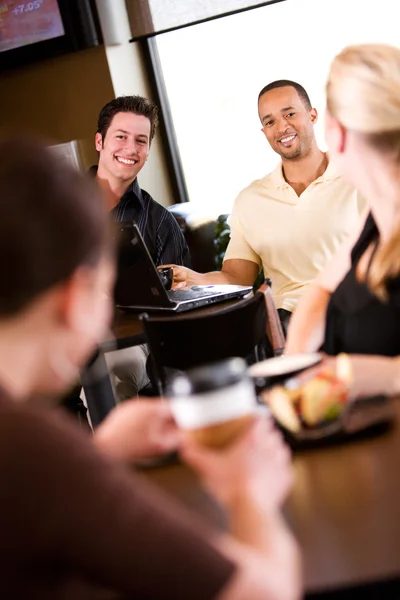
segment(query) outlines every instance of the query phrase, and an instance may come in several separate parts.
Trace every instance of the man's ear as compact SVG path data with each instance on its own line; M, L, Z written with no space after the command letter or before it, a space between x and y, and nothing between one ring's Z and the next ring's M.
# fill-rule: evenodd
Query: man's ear
M316 124L316 123L318 120L318 113L316 108L311 108L309 112L310 116L310 117L312 124Z
M99 152L102 150L103 146L103 141L102 136L100 133L96 133L95 136L95 146L97 151Z
M59 295L60 299L59 304L60 309L59 315L66 327L75 332L80 333L86 333L91 327L91 321L93 309L93 296L90 292L91 287L87 272L84 268L83 270L75 273L59 287Z

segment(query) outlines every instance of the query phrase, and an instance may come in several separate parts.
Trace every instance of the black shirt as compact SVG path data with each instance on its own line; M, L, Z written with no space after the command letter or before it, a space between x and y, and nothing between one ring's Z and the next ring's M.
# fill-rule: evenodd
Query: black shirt
M325 340L321 349L332 356L341 352L391 356L400 355L400 277L393 278L387 283L389 298L387 302L380 301L371 291L366 283L358 281L356 274L356 268L359 260L369 246L373 242L379 243L379 232L371 213L367 220L363 231L353 249L351 257L352 261L351 268L343 280L332 294L327 311Z
M175 217L165 208L153 199L146 191L141 189L136 178L126 191L116 206L111 210L110 215L114 221L135 222L139 229L156 266L168 264L191 266L189 249ZM95 176L98 168L94 165L89 172Z

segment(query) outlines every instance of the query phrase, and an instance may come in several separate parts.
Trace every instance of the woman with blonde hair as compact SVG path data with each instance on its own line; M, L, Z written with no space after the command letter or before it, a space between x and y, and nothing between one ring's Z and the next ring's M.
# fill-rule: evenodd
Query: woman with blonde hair
M358 395L379 393L390 394L400 393L400 97L400 49L388 45L366 44L347 47L337 55L331 66L327 84L326 137L331 158L341 173L369 201L370 211L353 237L347 241L339 252L321 274L310 291L299 304L289 330L286 353L313 351L320 348L329 355L336 355L340 352L350 353L355 377L354 393Z

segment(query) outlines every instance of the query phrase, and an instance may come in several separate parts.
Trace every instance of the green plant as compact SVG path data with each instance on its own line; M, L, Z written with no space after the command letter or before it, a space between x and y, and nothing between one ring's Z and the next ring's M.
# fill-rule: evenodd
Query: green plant
M225 214L226 215L220 215L217 219L215 229L214 245L215 249L215 265L217 270L221 270L223 260L227 246L229 242L230 234L230 229L229 225L227 221L229 215Z

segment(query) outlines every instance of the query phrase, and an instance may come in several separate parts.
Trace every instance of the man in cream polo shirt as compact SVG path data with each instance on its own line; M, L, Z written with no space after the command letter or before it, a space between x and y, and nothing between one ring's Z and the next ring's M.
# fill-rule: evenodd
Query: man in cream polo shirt
M238 195L229 220L231 235L221 272L200 274L183 267L174 266L174 288L195 284L226 283L248 285L253 284L262 266L266 277L271 278L273 295L285 329L299 299L346 237L356 226L366 207L365 201L336 172L327 155L318 148L314 132L314 126L318 117L317 111L312 107L306 91L298 83L286 80L272 82L260 91L258 102L258 110L263 132L272 149L281 157L281 161L274 171L262 179L253 182Z

